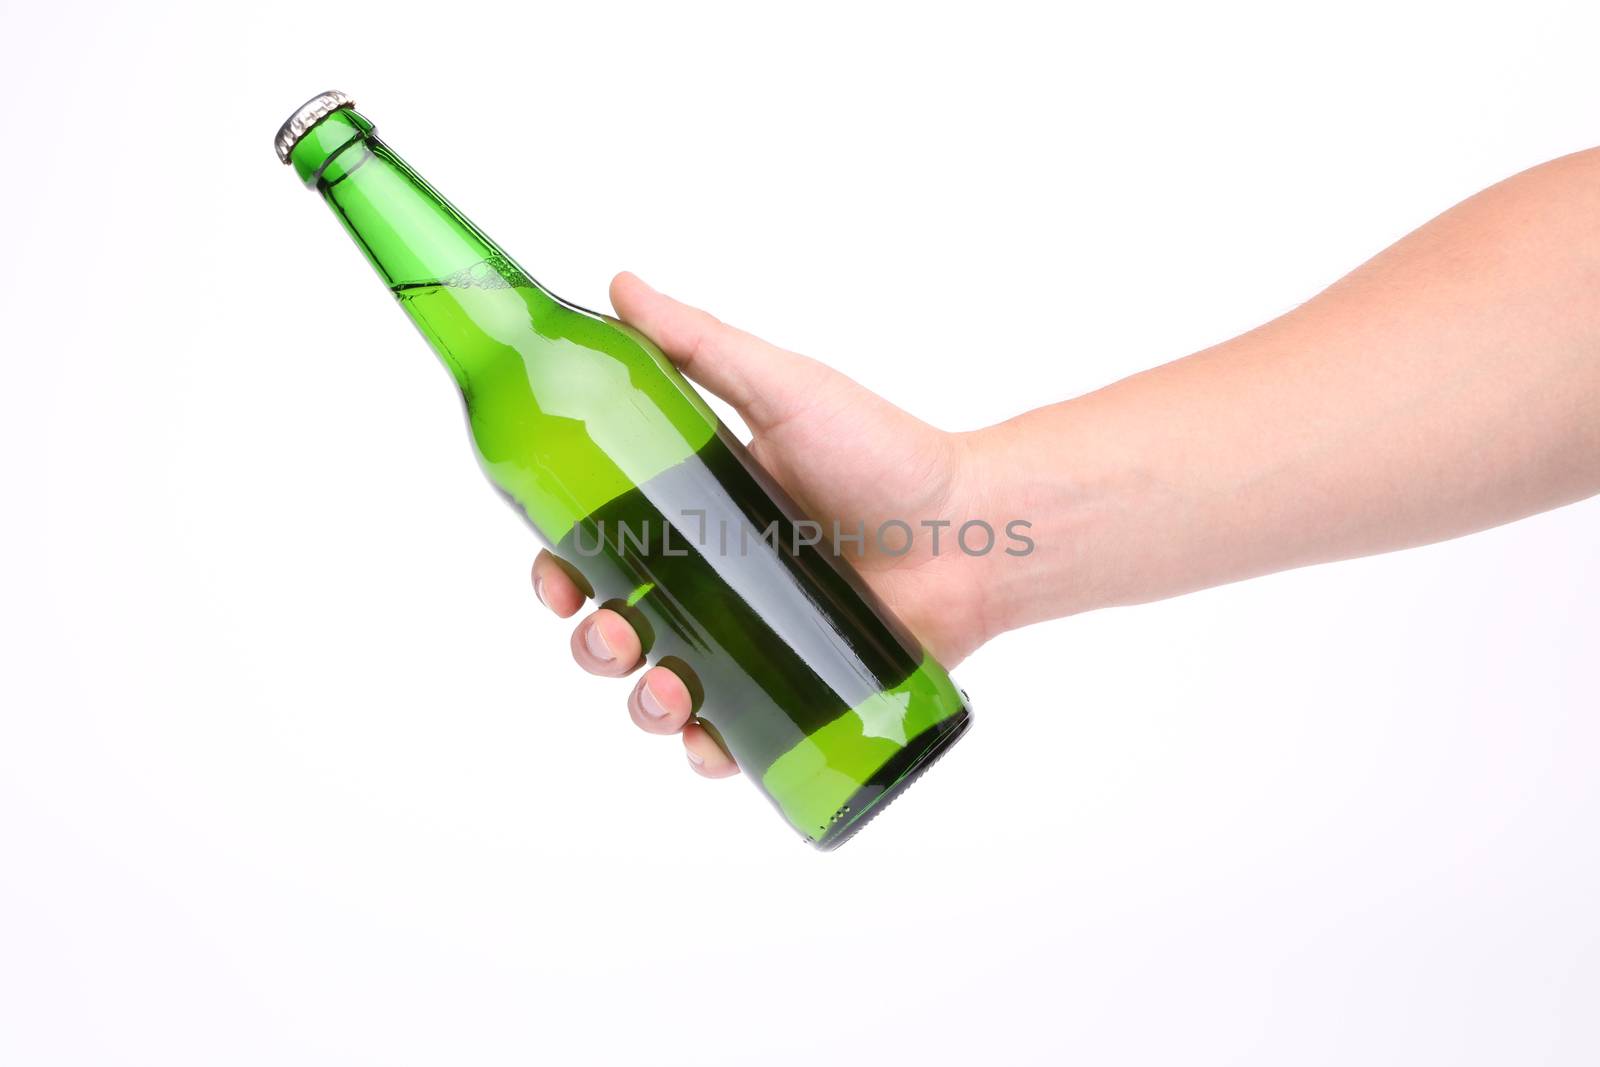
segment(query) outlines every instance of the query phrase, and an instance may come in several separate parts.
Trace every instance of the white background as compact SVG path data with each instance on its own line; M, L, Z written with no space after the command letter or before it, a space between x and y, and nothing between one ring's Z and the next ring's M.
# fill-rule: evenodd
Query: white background
M351 91L395 147L559 293L601 307L609 274L623 267L780 343L823 357L937 425L974 428L1211 344L1280 313L1451 203L1528 165L1600 142L1592 3L1419 3L869 6L328 3L105 7L6 1L0 53L3 124L0 655L0 1064L56 1064L1593 1063L1600 1059L1600 678L1600 504L1592 502L1450 544L1045 625L996 640L957 672L978 708L972 736L854 844L826 857L803 848L747 783L696 780L674 742L641 735L623 715L624 684L583 677L566 657L567 626L536 609L525 575L536 545L475 471L450 383L322 205L271 156L270 135L292 107L330 85Z

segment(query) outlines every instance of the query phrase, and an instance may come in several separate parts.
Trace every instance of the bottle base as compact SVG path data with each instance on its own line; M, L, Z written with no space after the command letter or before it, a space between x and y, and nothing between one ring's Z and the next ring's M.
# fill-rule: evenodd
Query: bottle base
M971 710L964 702L960 710L941 721L917 739L920 743L906 748L888 761L841 808L834 824L820 838L808 839L819 851L832 851L848 840L900 795L966 733L971 723Z

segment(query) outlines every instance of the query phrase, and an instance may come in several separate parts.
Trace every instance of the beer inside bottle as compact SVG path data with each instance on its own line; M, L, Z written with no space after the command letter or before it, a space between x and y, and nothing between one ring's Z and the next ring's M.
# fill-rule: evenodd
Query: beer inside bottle
M488 477L560 557L579 572L597 602L626 616L639 635L647 658L680 674L695 702L695 716L800 833L824 850L842 843L963 734L971 714L951 680L803 515L651 341L618 320L574 306L547 292L392 152L342 94L326 93L303 106L278 135L279 156L325 199L448 369L463 398L473 442Z

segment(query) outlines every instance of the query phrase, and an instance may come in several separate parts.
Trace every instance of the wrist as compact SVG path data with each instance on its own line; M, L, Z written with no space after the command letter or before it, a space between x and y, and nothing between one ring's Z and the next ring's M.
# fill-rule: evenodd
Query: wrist
M1136 546L1139 517L1152 495L1144 490L1135 465L1104 444L1106 434L1092 432L1090 413L1080 410L1081 401L1069 401L977 431L958 434L967 512L993 527L997 534L995 550L972 560L978 571L976 615L983 621L984 639L1036 622L1143 599L1135 588L1140 570L1128 553Z

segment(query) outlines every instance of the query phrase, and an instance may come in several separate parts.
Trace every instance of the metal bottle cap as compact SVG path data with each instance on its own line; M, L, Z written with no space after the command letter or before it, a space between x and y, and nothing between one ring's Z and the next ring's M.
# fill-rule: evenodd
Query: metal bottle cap
M329 90L314 97L296 110L277 132L275 139L275 147L280 162L288 165L293 148L310 128L335 110L354 107L354 100L346 94L337 90Z

